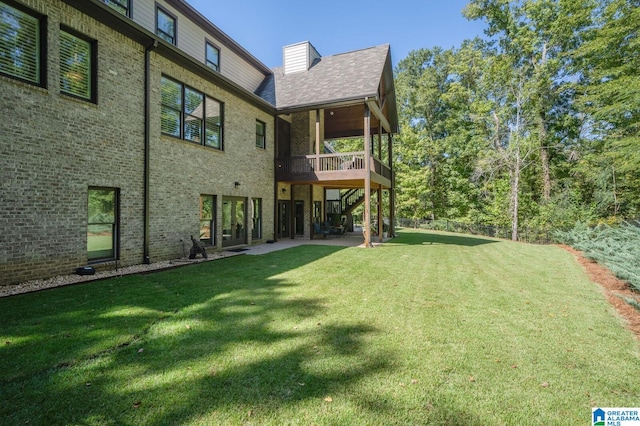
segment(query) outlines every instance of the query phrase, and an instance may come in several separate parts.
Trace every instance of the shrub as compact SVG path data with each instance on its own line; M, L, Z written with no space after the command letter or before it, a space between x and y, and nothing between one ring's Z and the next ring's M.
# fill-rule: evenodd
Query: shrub
M592 228L582 223L577 224L572 230L564 232L559 231L555 233L555 237L560 241L582 251L586 257L594 260L606 266L619 278L628 282L633 289L640 292L640 222L625 222L619 226L601 225Z

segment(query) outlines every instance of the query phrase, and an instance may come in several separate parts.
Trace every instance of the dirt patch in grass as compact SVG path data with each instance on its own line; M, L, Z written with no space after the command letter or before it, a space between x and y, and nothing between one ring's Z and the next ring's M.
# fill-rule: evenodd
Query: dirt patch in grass
M640 302L640 294L632 290L628 283L618 278L604 266L591 259L585 258L581 252L567 245L559 245L564 249L574 255L578 261L585 269L590 279L602 287L607 299L614 307L622 318L626 320L629 329L640 339L640 312L623 299L625 297Z

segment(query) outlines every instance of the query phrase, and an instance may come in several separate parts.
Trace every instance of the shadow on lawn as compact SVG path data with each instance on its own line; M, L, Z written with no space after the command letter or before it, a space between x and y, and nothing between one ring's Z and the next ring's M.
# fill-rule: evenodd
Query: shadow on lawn
M4 321L2 334L14 342L0 346L0 361L13 365L13 370L0 376L2 406L0 416L15 423L78 424L110 423L119 424L178 424L205 418L215 419L217 411L234 423L248 419L237 414L252 411L256 421L267 412L311 399L322 405L326 396L343 391L363 377L387 368L395 355L367 347L365 338L380 332L362 322L332 324L322 298L299 298L291 290L306 283L279 275L344 249L340 247L307 246L263 256L231 258L158 273L107 280L80 286L62 288L0 301L0 320Z
M407 233L400 230L398 234L399 236L388 243L390 245L396 244L403 245L440 245L438 244L450 245L467 246L471 247L500 242L497 240L468 235L459 235L431 232L427 231L413 232L407 229Z

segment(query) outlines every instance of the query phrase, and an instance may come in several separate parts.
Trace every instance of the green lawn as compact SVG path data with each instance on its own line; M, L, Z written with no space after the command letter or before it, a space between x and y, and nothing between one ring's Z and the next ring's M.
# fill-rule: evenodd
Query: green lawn
M118 278L0 299L0 424L154 425L197 424L403 425L412 424L489 425L558 425L591 424L591 407L639 407L640 398L640 345L570 254L555 246L539 246L488 239L406 230L392 242L373 249L304 246L261 256L239 256L151 274Z

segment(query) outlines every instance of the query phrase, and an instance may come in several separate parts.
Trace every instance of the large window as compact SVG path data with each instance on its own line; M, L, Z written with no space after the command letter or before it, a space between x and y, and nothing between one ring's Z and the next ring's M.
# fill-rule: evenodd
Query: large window
M186 140L217 149L223 150L223 104L216 100L207 96L202 93L179 82L163 76L161 80L161 130L163 134Z
M200 240L206 244L215 245L215 196L211 195L200 195Z
M263 121L256 120L256 147L265 149L266 145L266 123L262 122Z
M37 15L17 5L11 6L6 2L0 1L0 73L6 75L38 85L44 86L46 82L45 74L46 66L45 56L46 49L44 36L46 32L45 18Z
M206 42L205 53L205 59L206 65L216 71L220 71L220 49L208 42Z
M252 239L256 240L262 238L262 199L252 199L252 226L253 224L252 231Z
M101 1L125 16L131 17L130 0L101 0Z
M159 37L172 44L177 46L177 42L176 35L177 34L176 27L176 18L164 9L157 7L156 10L156 33Z
M60 34L60 91L65 94L92 101L96 100L96 43L73 33L69 30L61 29Z
M87 256L90 261L116 259L117 255L118 229L118 190L114 188L89 188L88 193L87 248Z

